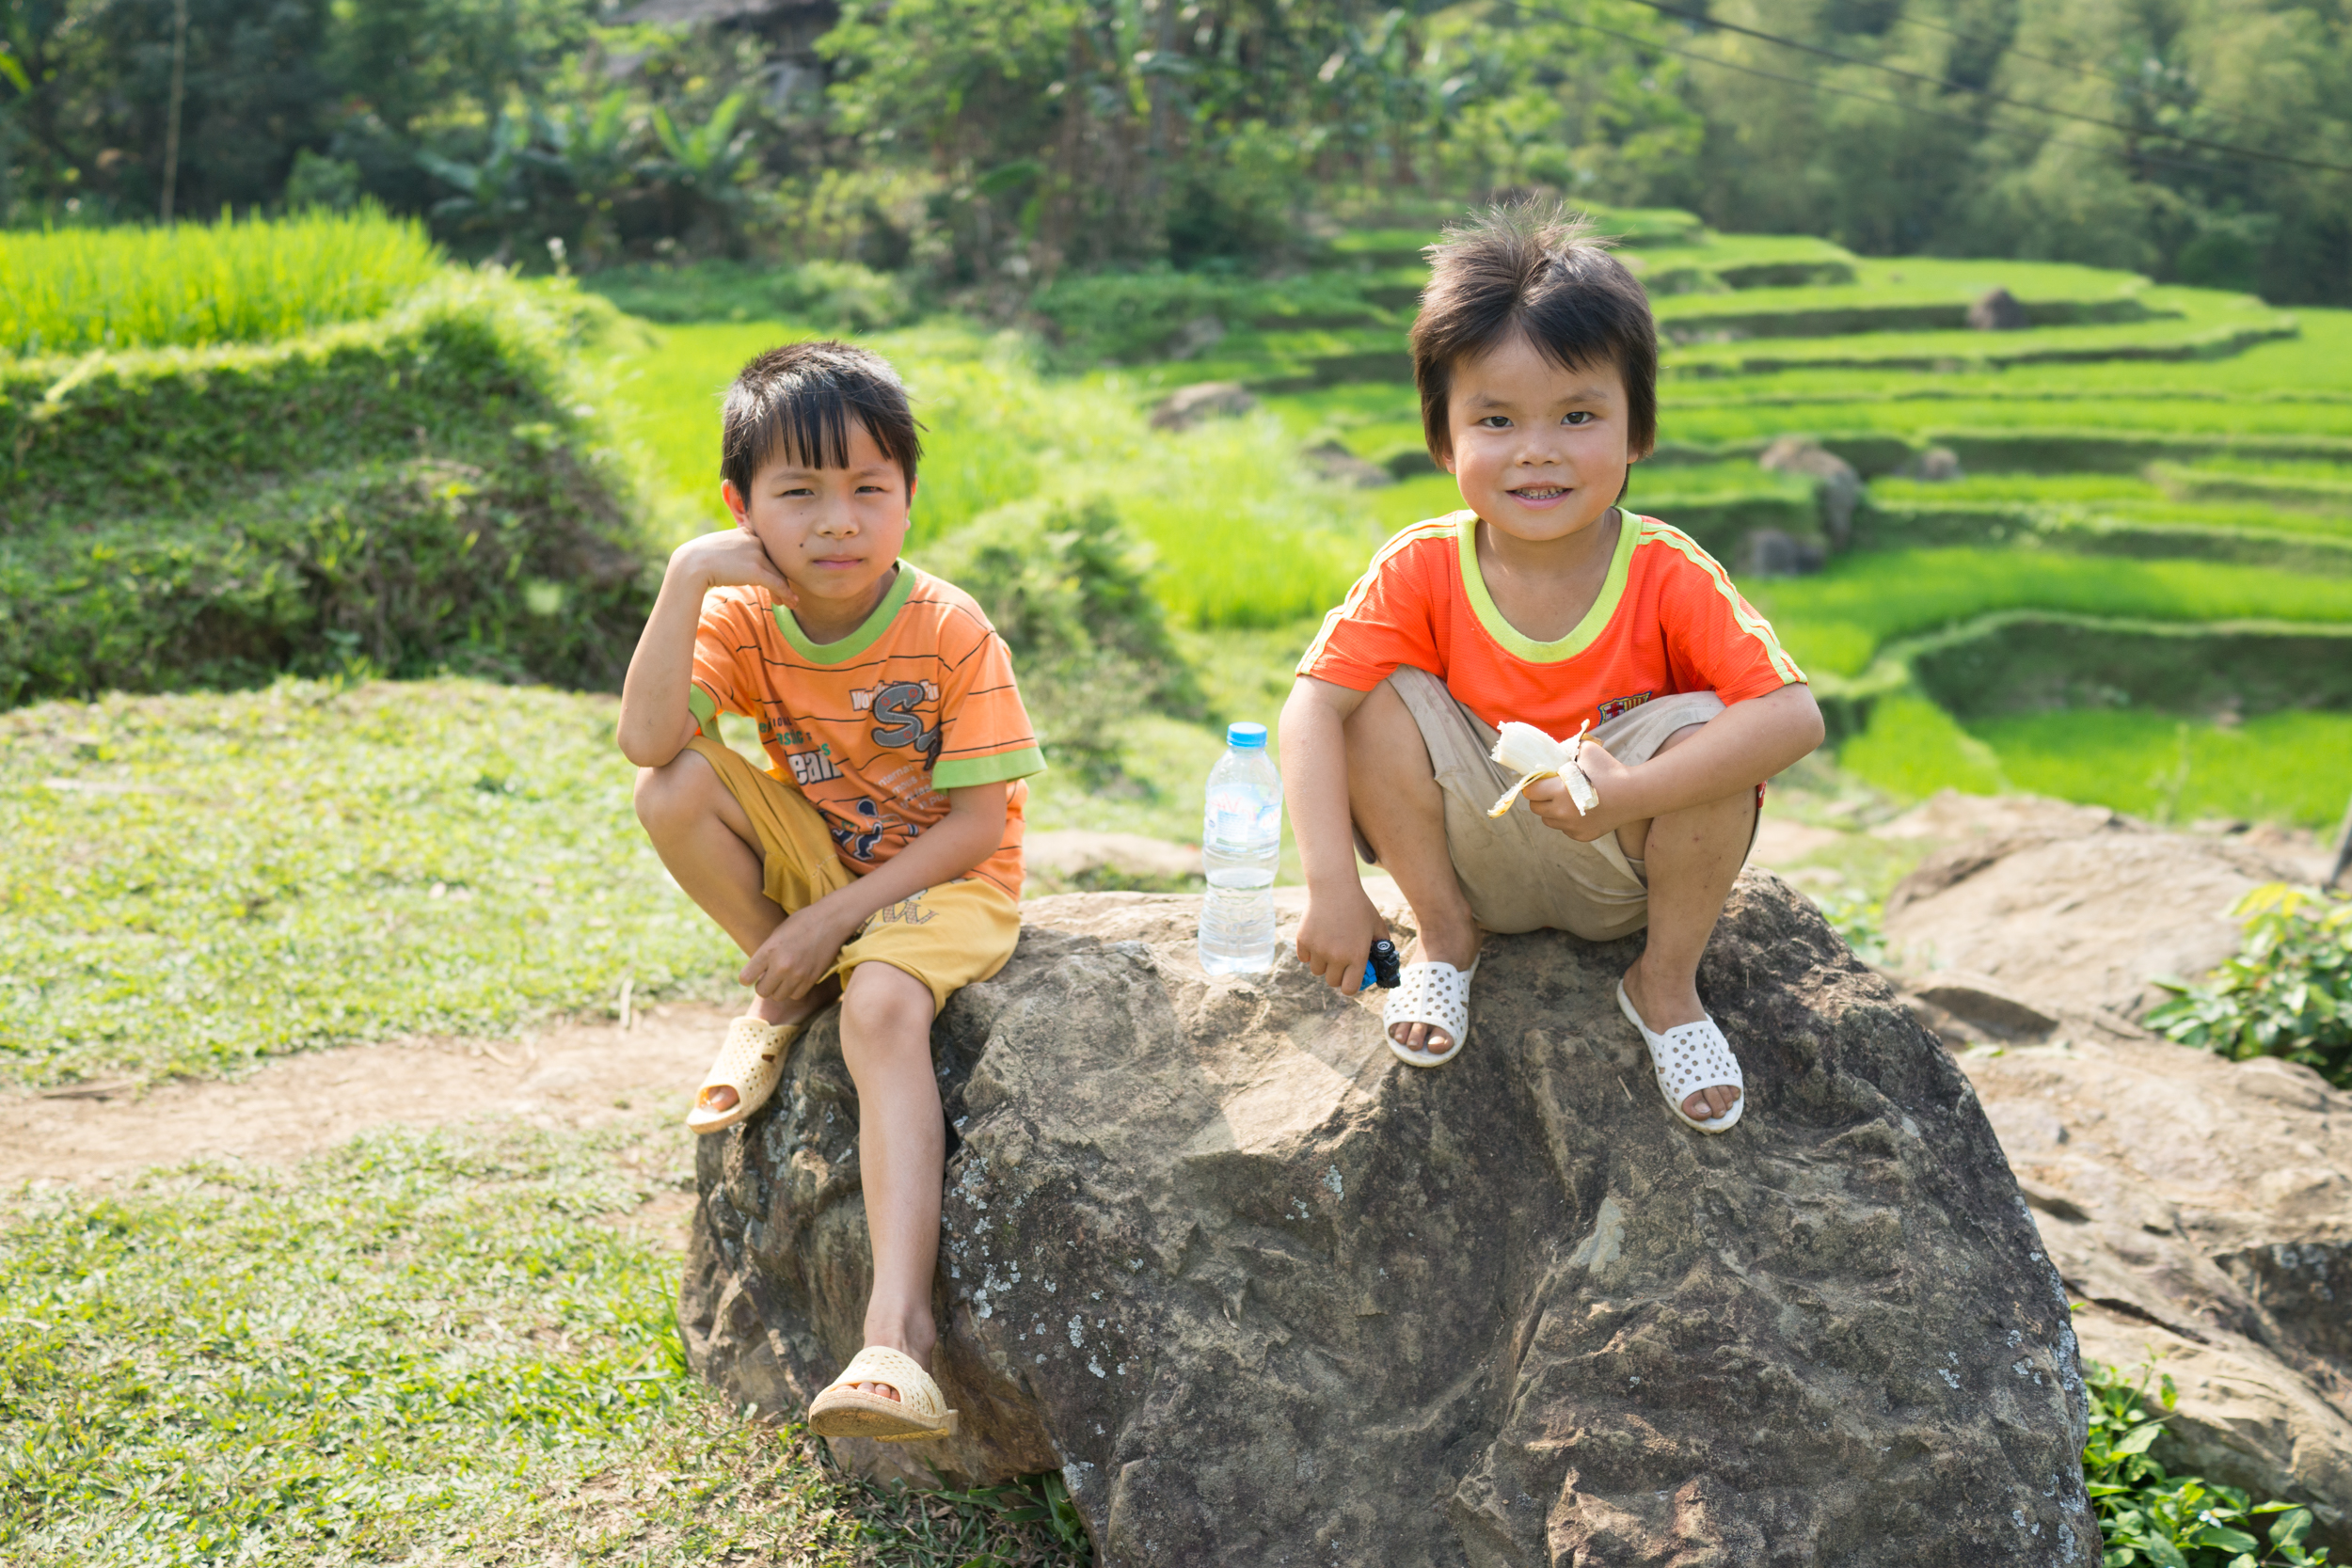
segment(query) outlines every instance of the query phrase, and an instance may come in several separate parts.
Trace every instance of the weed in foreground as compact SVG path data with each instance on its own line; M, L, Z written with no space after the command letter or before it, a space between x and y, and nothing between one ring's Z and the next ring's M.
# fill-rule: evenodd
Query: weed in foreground
M2240 1490L2191 1477L2172 1477L2150 1456L2177 1398L2171 1377L2157 1373L2153 1361L2135 1378L2114 1367L2090 1366L2086 1378L2092 1400L2084 1471L2106 1546L2103 1568L2326 1568L2329 1553L2304 1546L2314 1522L2311 1510L2284 1501L2253 1502ZM2152 1377L2157 1379L2162 1414L2149 1412L2145 1403Z
M2343 1088L2352 1088L2352 902L2340 902L2316 890L2274 882L2251 889L2231 911L2247 931L2242 951L2201 982L2160 981L2174 996L2148 1012L2146 1025L2179 1042L2208 1049L2240 1061L2272 1055L2311 1067Z

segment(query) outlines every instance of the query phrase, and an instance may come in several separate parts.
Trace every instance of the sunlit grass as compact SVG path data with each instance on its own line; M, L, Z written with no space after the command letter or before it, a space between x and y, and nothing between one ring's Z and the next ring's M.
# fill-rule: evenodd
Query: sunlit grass
M899 370L925 430L925 456L914 503L911 554L992 508L1035 497L1108 496L1131 529L1157 552L1156 590L1170 614L1184 626L1282 626L1337 601L1381 537L1373 508L1358 494L1323 483L1304 468L1281 422L1272 416L1212 421L1181 435L1149 429L1136 392L1115 377L1049 379L1029 362L1020 340L940 323L861 339ZM719 396L740 364L767 347L813 334L779 322L642 329L614 361L623 430L647 448L685 530L723 525L717 492Z
M70 230L0 234L0 353L37 356L114 349L268 341L388 310L438 271L444 260L419 222L369 209L350 214L312 212L279 219L233 218L159 229Z
M0 1206L0 1561L73 1568L619 1562L660 1568L737 1560L826 1568L886 1561L911 1568L958 1568L971 1561L1072 1568L1083 1560L1050 1528L1009 1516L1037 1497L1015 1487L963 1494L911 1493L846 1478L793 1430L754 1419L689 1372L674 1313L691 1149L665 1112L594 1132L536 1132L507 1124L433 1132L376 1131L285 1172L224 1162L155 1171L110 1192L51 1189Z
M2107 806L2155 820L2175 823L2215 816L2287 822L2325 830L2340 820L2352 768L2352 714L2279 712L2228 726L2150 712L2110 709L2065 710L1987 719L1963 728L1940 708L1919 696L1899 695L1876 705L1867 733L1839 748L1836 761L1845 770L1899 799L1917 799L1946 786L1966 793L2026 792Z
M2352 620L2352 579L2314 577L2259 567L2192 561L2146 561L2029 549L1975 550L1955 548L1856 554L1841 557L1817 577L1756 580L1742 587L1772 621L1792 655L1811 669L1832 674L1857 674L1883 643L2004 610L2042 610L2112 617L2189 622L2255 619L2321 623Z
M632 771L612 746L612 698L451 679L356 688L288 681L258 692L45 704L0 719L0 1082L225 1071L278 1053L419 1033L508 1034L542 1014L610 1004L625 979L640 995L716 989L732 970L730 944L668 879L633 817Z

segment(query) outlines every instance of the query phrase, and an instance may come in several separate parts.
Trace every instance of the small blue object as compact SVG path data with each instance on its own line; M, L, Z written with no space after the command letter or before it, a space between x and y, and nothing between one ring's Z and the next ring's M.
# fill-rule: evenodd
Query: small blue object
M1267 730L1263 724L1249 722L1235 722L1229 725L1228 743L1230 747L1241 749L1262 749L1266 745Z

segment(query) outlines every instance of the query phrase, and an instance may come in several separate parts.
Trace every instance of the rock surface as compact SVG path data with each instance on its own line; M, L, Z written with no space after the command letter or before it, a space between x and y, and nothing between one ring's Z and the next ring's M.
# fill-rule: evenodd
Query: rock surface
M2167 832L2100 808L2014 802L1985 835L1935 852L1891 892L1884 904L1884 931L1903 968L1913 974L1959 969L1990 977L2012 992L2056 1006L2102 1008L2134 1019L2166 993L2153 983L2155 976L2195 976L2236 953L2242 931L2227 912L2244 893L2266 881L2310 879L2308 857L2234 837Z
M1192 384L1177 388L1154 405L1148 421L1152 429L1178 433L1192 428L1211 418L1239 416L1258 407L1258 399L1239 382L1219 381Z
M1823 525L1832 546L1842 549L1850 539L1853 515L1863 493L1862 480L1853 466L1809 436L1784 436L1772 442L1757 458L1758 466L1768 470L1799 474L1815 479Z
M2099 1019L2074 1015L2038 1047L1970 1052L1961 1058L2007 1151L2052 1257L2075 1298L2090 1304L2074 1320L2087 1357L2130 1370L2154 1353L2181 1390L2171 1433L2154 1452L2169 1468L2312 1504L2337 1550L2352 1547L2352 1097L2330 1089L2309 1069L2270 1059L2243 1063L2118 1030Z
M1967 313L1968 326L1978 330L2023 330L2030 325L2029 316L2022 303L2007 288L1995 287L1973 302Z
M1735 893L1700 982L1745 1062L1751 1109L1733 1134L1702 1138L1672 1120L1611 992L1639 940L1597 947L1555 933L1491 940L1476 982L1473 1032L1460 1059L1436 1072L1404 1068L1383 1047L1375 1013L1286 963L1263 980L1205 979L1191 958L1196 898L1115 894L1041 899L1007 970L952 1001L933 1036L954 1140L939 1291L940 1372L967 1426L928 1452L841 1442L835 1453L870 1470L978 1480L1060 1466L1106 1564L2090 1564L2098 1551L2076 1462L2086 1418L2067 1304L1975 1096L1951 1060L1786 883L1751 871ZM700 1203L679 1311L697 1367L734 1397L793 1418L855 1349L868 1267L855 1154L856 1106L830 1014L805 1036L771 1108L701 1147Z

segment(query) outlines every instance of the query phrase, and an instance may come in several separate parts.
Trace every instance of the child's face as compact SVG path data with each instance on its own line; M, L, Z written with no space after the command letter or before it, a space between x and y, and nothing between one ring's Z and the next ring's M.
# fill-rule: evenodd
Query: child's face
M809 467L803 454L783 449L755 473L748 497L726 483L722 494L739 527L753 534L799 594L820 600L850 603L868 593L898 559L908 527L913 487L895 460L886 455L863 423L853 418L848 424L847 467Z
M1464 361L1454 370L1448 409L1453 452L1445 467L1455 475L1464 502L1499 531L1530 542L1553 542L1580 532L1605 516L1623 490L1629 463L1627 398L1620 371L1606 363L1564 372L1522 336L1516 335L1485 356Z

